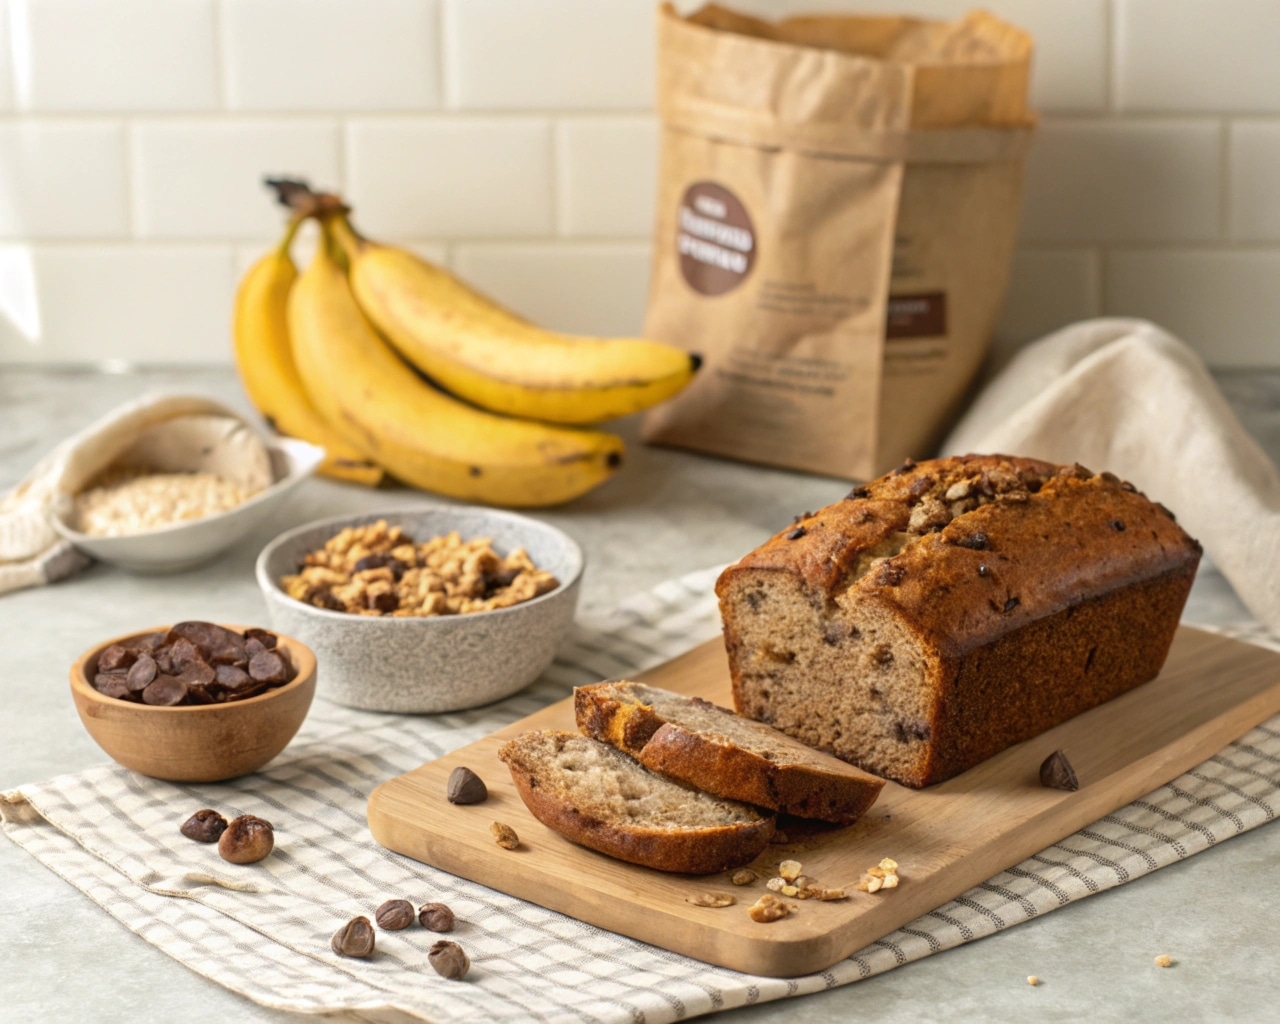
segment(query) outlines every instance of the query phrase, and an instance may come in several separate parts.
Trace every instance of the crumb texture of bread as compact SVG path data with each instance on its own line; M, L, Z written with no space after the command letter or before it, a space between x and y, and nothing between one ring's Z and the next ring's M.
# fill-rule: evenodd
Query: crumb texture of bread
M624 750L650 769L716 795L753 804L796 816L849 825L874 804L884 781L812 748L766 724L737 714L705 700L623 679L575 688L575 711L580 731Z
M696 874L711 873L747 864L763 850L775 830L775 819L746 804L718 798L649 771L634 758L603 742L566 732L547 730L524 733L500 747L499 757L507 764L522 800L539 821L577 843L617 858L660 870Z
M973 455L906 464L781 532L724 572L717 583L737 711L879 775L917 788L945 780L1010 746L1155 677L1163 665L1199 561L1201 547L1176 524L1172 514L1111 474L1014 457Z

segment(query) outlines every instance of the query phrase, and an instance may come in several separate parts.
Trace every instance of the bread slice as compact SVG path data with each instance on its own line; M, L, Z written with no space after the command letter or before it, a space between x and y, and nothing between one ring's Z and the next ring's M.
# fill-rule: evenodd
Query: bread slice
M539 821L576 843L628 862L664 871L705 875L746 864L764 849L775 830L775 819L748 805L714 797L648 771L634 759L603 742L567 732L548 730L524 733L500 747L499 758L507 764L522 800Z
M738 800L787 814L842 824L855 822L875 802L885 781L804 745L766 724L747 719L703 699L629 681L611 681L574 689L577 724L582 733L621 749L652 770L721 797Z

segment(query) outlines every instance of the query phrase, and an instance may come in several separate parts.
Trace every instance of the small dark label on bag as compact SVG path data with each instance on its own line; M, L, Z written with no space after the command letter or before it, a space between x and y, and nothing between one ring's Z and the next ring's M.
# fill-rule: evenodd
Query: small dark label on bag
M698 182L684 192L677 212L676 245L682 274L688 284L697 292L711 296L723 294L737 287L747 277L755 261L756 243L752 222L743 204L727 189L711 182Z
M892 295L887 299L886 339L896 339L941 336L947 334L946 295L943 291L905 295Z

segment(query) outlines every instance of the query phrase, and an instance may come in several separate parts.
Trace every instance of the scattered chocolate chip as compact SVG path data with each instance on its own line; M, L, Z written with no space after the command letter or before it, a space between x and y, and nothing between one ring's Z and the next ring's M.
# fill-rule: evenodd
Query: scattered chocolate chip
M375 912L375 920L379 928L395 931L402 930L410 926L415 918L413 906L409 901L402 899L391 899L380 905Z
M274 848L274 834L272 825L265 820L252 815L241 815L230 822L218 841L218 852L223 859L236 864L248 864L263 860Z
M1045 787L1074 792L1079 789L1079 783L1075 772L1065 754L1062 750L1055 750L1041 765L1039 771L1040 782Z
M211 809L201 809L195 813L180 826L181 833L188 838L203 843L216 843L227 827L227 821L221 814Z
M120 644L113 644L104 650L99 656L97 666L98 670L102 672L111 672L128 669L134 662L136 655L132 650Z
M520 574L522 570L518 568L508 568L485 573L483 577L485 596L491 596L495 591L509 587Z
M447 799L451 804L466 805L477 804L487 799L488 793L487 788L483 780L470 769L464 766L458 766L451 772L447 785Z
M419 921L424 928L434 932L445 932L452 931L455 925L455 918L453 912L445 904L433 902L425 904L420 908L418 915Z
M143 703L154 706L175 706L181 704L188 694L188 689L186 684L176 677L168 675L159 675L141 692L141 698Z
M428 961L440 976L451 980L462 980L469 970L470 962L464 950L455 942L443 940L433 944L428 954Z
M1003 611L1006 613L1010 612L1020 604L1020 598L1013 596L1008 599L1004 604Z
M786 539L794 541L804 537L807 533L806 527L798 526L786 533Z
M1109 522L1112 529L1118 532L1123 532L1126 528L1125 524L1122 520L1114 519Z
M982 531L977 531L972 534L955 539L953 543L957 546L973 550L987 550L989 543L989 537Z
M350 920L335 933L331 940L331 949L342 957L365 958L372 956L375 946L375 933L371 923L366 917L360 916Z

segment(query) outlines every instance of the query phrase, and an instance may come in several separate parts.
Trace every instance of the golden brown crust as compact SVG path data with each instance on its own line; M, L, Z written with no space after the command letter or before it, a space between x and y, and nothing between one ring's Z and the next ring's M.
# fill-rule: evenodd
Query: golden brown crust
M805 764L775 753L773 761L741 744L766 738L782 751L797 745L789 737L702 700L618 680L574 689L577 724L584 734L614 745L635 757L648 768L712 794L799 817L848 825L860 818L875 801L885 783L879 778L854 770L840 761L804 747ZM725 722L715 730L695 729L664 718L660 710L635 698L618 700L615 694L631 691L642 700L652 696L699 706L704 714L725 716ZM735 729L758 734L751 737L730 735Z
M575 807L524 763L519 747L523 737L518 737L501 747L498 755L507 764L520 797L537 820L573 842L621 860L662 871L692 874L709 874L746 865L763 851L775 831L775 818L761 814L731 825L696 828L662 828L603 820Z

